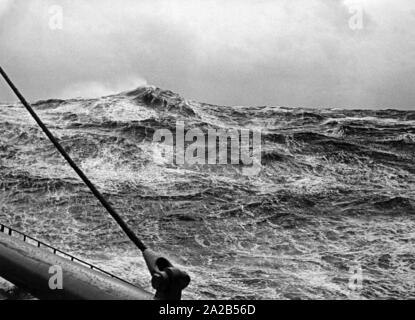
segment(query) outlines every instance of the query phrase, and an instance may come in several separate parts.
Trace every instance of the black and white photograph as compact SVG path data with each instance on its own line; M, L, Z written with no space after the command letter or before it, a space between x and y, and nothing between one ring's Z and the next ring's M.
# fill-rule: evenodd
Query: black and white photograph
M259 309L255 302L290 300L415 300L415 1L407 0L0 0L0 309L11 300L155 300L161 303L154 313L165 318L228 315L254 318ZM191 305L191 301L206 301L205 305Z

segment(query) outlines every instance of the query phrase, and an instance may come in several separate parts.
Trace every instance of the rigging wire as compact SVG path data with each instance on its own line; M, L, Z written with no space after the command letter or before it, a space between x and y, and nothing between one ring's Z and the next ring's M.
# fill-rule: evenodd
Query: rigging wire
M143 252L147 249L146 245L142 242L105 198L72 159L62 146L45 125L35 112L32 107L26 100L5 72L0 65L0 73L24 106L31 115L42 130L60 153L63 157L83 181L88 187L94 195L118 224L132 242Z

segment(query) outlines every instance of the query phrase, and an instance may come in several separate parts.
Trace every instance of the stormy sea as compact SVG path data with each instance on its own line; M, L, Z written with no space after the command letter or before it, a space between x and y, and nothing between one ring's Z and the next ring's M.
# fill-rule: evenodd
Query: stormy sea
M359 110L291 108L275 106L221 106L190 101L173 92L150 86L144 86L131 91L95 99L50 100L33 103L34 109L92 181L148 246L167 255L175 264L189 273L193 281L184 293L184 299L374 299L415 298L415 111L381 110ZM141 255L43 134L21 104L3 104L0 109L0 222L81 258L133 283L152 291L149 274ZM177 121L183 121L186 129L198 128L205 132L210 129L241 129L260 130L262 134L261 169L257 175L241 175L244 164L194 165L156 162L154 156L160 145L152 141L156 129L169 129L174 132ZM5 299L25 299L31 297L0 279L0 298Z

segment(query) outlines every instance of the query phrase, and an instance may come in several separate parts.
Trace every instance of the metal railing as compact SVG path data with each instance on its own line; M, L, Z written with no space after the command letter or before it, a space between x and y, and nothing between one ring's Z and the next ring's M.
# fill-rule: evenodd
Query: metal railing
M69 260L83 265L91 269L91 270L95 270L113 278L121 281L130 285L136 286L135 285L125 280L106 271L87 262L73 256L65 252L45 243L25 234L25 233L19 231L15 229L0 223L0 232L18 238L23 241L30 244L38 247L39 248L45 248L49 249L56 255L69 259Z

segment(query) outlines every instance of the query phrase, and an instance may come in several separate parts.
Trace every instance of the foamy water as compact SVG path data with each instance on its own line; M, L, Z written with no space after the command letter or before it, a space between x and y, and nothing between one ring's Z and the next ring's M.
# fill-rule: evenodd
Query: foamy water
M34 104L35 109L68 151L134 230L151 247L165 253L178 265L190 273L193 281L184 294L184 298L298 299L415 298L415 142L415 111L364 111L293 109L281 107L222 107L187 101L172 92L145 86L134 91L94 100L51 100ZM69 252L150 290L149 276L141 256L54 149L21 106L2 104L0 110L0 221ZM240 165L181 166L153 161L158 146L151 141L154 131L161 128L174 129L177 120L184 121L186 128L215 129L239 128L261 129L263 138L261 172L254 176L242 176ZM355 270L360 270L362 283L358 288L350 286Z

